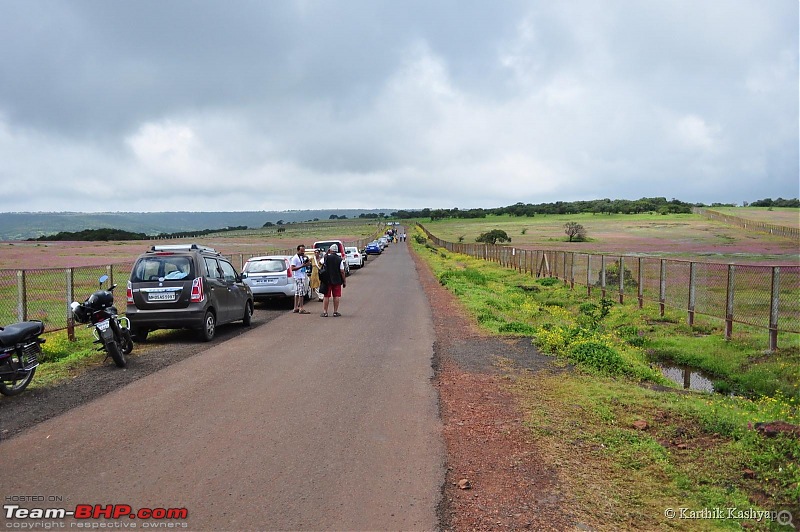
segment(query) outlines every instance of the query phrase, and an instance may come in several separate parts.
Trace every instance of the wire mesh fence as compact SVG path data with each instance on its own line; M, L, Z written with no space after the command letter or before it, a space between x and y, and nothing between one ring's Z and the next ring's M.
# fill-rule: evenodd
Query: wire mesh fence
M117 308L124 313L125 307L125 291L134 260L99 266L86 266L70 268L53 268L16 270L12 269L0 269L0 326L27 320L41 320L45 325L45 331L51 332L67 328L69 316L69 304L73 301L82 301L92 293L100 288L99 278L106 274L109 279L101 286L106 290L114 284L118 285L114 292ZM235 253L224 255L238 271L242 271L245 262L252 257L262 255L293 255L297 249L272 249L261 252ZM369 237L351 241L345 241L345 245L362 248L374 238Z
M645 302L659 304L662 316L667 308L687 311L687 323L692 324L696 313L726 320L726 337L731 337L734 322L770 330L769 350L777 349L778 332L800 333L800 266L739 265L643 257L632 255L615 255L543 250L520 250L507 246L454 243L443 241L419 225L423 232L437 245L452 251L497 262L501 264L538 277L557 277L572 285L584 285L589 294L600 292L604 297L615 298L622 302L636 301L641 307Z

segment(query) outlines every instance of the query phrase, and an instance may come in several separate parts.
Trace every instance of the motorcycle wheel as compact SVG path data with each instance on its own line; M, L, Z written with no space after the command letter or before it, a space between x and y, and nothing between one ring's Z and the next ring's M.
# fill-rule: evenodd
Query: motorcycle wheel
M121 350L124 355L127 355L131 353L134 347L132 338L129 329L123 328L121 331L122 338L121 345L122 349Z
M119 344L115 341L110 341L106 346L107 351L113 360L117 367L121 368L126 366L126 361L125 356L120 349Z
M11 396L19 394L26 388L33 378L36 368L33 368L21 379L14 381L0 381L0 394L7 396Z

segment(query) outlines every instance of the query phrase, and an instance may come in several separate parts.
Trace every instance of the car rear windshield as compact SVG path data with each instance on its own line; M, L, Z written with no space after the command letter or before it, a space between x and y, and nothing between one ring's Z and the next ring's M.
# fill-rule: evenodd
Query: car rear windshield
M287 269L285 260L281 259L263 259L265 260L247 261L243 270L248 273L269 273L282 272Z
M192 263L189 257L183 256L155 256L141 258L135 265L131 275L131 281L156 281L162 278L166 280L179 280L187 278L193 278Z

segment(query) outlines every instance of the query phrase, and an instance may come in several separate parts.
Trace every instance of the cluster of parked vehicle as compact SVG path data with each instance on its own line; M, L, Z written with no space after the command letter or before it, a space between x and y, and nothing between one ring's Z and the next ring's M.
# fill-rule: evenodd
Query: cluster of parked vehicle
M390 242L394 241L394 233L390 234L386 233L388 234L382 236L366 245L364 251L364 255L379 255L383 252Z
M239 273L229 260L215 249L196 244L154 246L136 259L127 286L125 316L119 316L114 304L113 285L108 291L102 288L107 276L99 278L100 288L80 303L75 302L70 306L74 320L92 328L95 341L120 368L127 364L126 355L132 351L134 341L143 342L152 330L185 328L197 330L203 341L213 340L218 325L239 321L245 326L250 325L256 301L277 298L293 299L295 286L290 267L291 255L274 255L251 257ZM0 394L14 395L23 391L31 381L41 358L44 326L41 321L32 320L0 328ZM349 276L351 269L364 268L369 254L380 254L389 243L388 237L382 237L364 249L348 246L337 240L317 241L308 252L318 249L322 257L333 244L337 244ZM372 244L376 245L377 252L368 252ZM311 291L307 289L307 299L311 299Z

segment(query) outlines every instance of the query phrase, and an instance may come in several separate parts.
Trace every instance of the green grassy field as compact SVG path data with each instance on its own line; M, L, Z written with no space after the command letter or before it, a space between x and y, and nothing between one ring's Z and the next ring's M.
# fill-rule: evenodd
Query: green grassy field
M493 263L431 246L418 232L419 243L412 240L415 251L428 263L443 286L456 295L479 326L494 335L529 336L542 352L553 355L555 366L572 365L574 371L532 374L504 363L498 368L526 414L526 424L546 462L555 466L566 493L576 502L581 520L599 529L738 529L743 525L755 529L771 529L773 523L743 518L699 521L669 520L664 513L671 508L745 508L800 511L800 440L786 434L769 439L754 429L758 423L773 421L800 424L800 351L796 337L789 342L796 346L766 355L763 350L764 332L741 327L731 341L725 341L718 321L701 319L690 328L682 317L668 312L662 317L657 308L624 305L587 297L585 290L572 290L557 279L538 279ZM664 360L691 364L713 375L717 389L738 395L684 392L661 375L654 363ZM634 428L635 421L644 421L645 428Z

